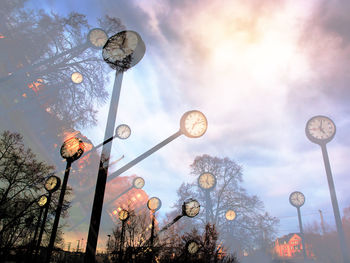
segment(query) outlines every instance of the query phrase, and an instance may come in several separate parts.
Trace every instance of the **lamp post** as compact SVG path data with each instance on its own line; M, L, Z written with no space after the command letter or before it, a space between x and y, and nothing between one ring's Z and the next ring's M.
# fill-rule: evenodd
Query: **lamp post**
M154 252L153 253L154 236L154 232L155 216L155 212L159 210L161 207L161 200L157 197L152 197L148 200L147 205L148 208L151 212L151 221L152 219L151 227L150 246L150 255L149 253L150 258L150 262L153 262L153 258Z
M200 188L204 191L206 203L206 223L209 223L210 214L209 212L211 211L212 207L210 195L210 191L215 187L216 183L216 177L212 174L208 172L204 172L206 173L202 173L198 178L198 184Z
M135 65L141 60L145 52L145 45L139 34L133 31L122 31L109 38L103 48L102 54L104 59L112 68L116 70L116 76L112 93L110 106L107 121L104 139L104 141L113 136L113 132L116 118L122 81L123 72ZM112 144L104 144L102 150L97 181L90 222L88 237L86 244L86 253L84 259L84 263L91 263L95 262L95 256L100 223L107 176L111 149Z
M229 232L229 236L232 237L234 235L234 231L232 231L232 227L233 229L231 222L233 222L236 218L236 212L232 209L230 209L226 211L225 216L226 220L230 222ZM233 244L232 240L230 237L230 242L231 248L232 250Z
M297 191L290 193L289 201L291 205L297 208L297 210L299 225L300 232L302 243L304 260L308 259L307 258L305 243L303 229L301 217L300 207L304 205L305 201L305 197L304 194L298 191Z
M190 110L192 111L185 112L182 116L180 120L180 129L176 132L164 140L145 152L134 159L120 168L116 171L108 175L107 182L109 182L117 177L121 174L133 167L135 165L151 155L175 139L182 135L191 138L198 138L204 135L207 129L208 125L207 119L203 113L197 110ZM110 139L111 141L113 137L109 137L109 139L105 140L103 144L107 143ZM101 146L101 144L93 148L93 149ZM93 190L93 187L88 191Z
M159 210L161 207L161 200L157 197L152 197L148 200L147 205L148 209L150 210L152 215L151 232L150 243L150 247L153 248L154 238L154 230L155 216L155 212Z
M197 110L192 110L183 114L180 121L180 129L172 135L167 138L139 156L108 176L107 181L108 182L112 180L138 163L146 158L166 145L175 139L182 135L184 135L190 138L198 138L202 136L206 132L208 125L207 119L203 113Z
M347 248L347 244L341 220L339 208L332 174L328 154L326 144L331 141L334 137L336 131L336 127L333 121L329 117L318 115L320 116L315 116L308 120L305 130L307 138L312 142L320 145L322 152L327 178L331 199L334 214L338 235L340 246L344 263L349 263L350 260Z
M96 150L101 147L110 142L114 139L118 137L120 139L124 140L130 137L131 133L131 131L130 127L126 124L119 124L115 130L115 135L105 140L101 143L91 148L87 153L91 153L91 152ZM110 166L118 162L125 157L124 156L123 154L120 158L110 163ZM73 201L72 199L71 205L78 201L80 199L74 199ZM86 191L90 193L93 189L94 188L91 188ZM60 173L64 173L62 170Z
M61 156L65 159L67 163L63 182L56 211L55 217L48 247L47 252L46 261L44 262L49 263L50 261L51 255L56 237L57 231L58 226L61 213L65 194L66 189L72 162L80 158L84 151L84 145L82 141L77 137L73 137L65 141L62 146L60 150Z
M190 218L197 216L200 211L200 205L198 201L192 198L188 198L190 199L185 200L182 206L182 213L174 218L171 222L166 225L159 231L157 235L155 235L142 244L142 245L146 245L149 243L153 242L154 241L150 239L152 238L153 239L155 238L161 233L165 231L174 224L180 219L184 216L186 216Z
M174 218L173 221L168 224L161 229L158 233L159 234L164 231L166 230L184 216L186 216L192 218L196 216L197 216L200 211L200 205L198 201L194 199L190 198L185 201L182 206L182 214Z
M30 251L28 257L28 262L32 262L31 261L33 250L34 249L37 236L39 227L40 225L42 213L45 206L47 206L48 200L48 196L44 195L41 195L39 198L37 203L40 208L37 222L34 234L33 239L31 243Z
M105 61L114 69L116 69L116 77L112 93L111 103L105 133L105 139L112 137L117 112L123 72L135 65L141 60L145 52L145 45L140 36L135 31L123 31L109 38L103 49L102 55ZM100 167L97 180L90 223L87 245L86 246L86 254L84 260L85 263L93 263L95 259L96 248L102 210L105 187L107 179L109 160L111 148L111 143L103 145L100 163ZM108 177L108 181L114 178L159 149L182 134L192 138L196 138L202 136L205 132L207 128L207 121L204 115L198 111L190 111L185 114L180 121L182 124L181 130L177 132L162 142L124 166L113 174L113 178Z
M101 147L110 142L117 137L120 139L126 139L130 136L131 132L131 130L129 126L125 124L120 124L115 130L115 134L109 138L104 140L105 141L93 147L89 152L91 152Z
M40 246L43 234L45 227L47 217L51 199L52 195L52 193L58 190L61 184L61 181L59 177L53 175L49 177L48 177L44 185L45 188L48 192L48 196L44 214L42 223L36 247L35 254L34 262L36 262L36 259L40 249Z
M123 262L123 250L124 246L125 228L125 223L129 217L129 213L128 211L123 209L123 210L120 211L118 216L121 221L122 221L121 238L120 243L119 256L120 262Z

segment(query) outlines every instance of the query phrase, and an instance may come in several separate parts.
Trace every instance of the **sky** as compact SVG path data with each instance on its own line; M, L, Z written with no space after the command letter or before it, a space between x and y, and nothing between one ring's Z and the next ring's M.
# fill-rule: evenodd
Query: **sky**
M326 115L335 122L337 129L336 137L327 145L339 203L340 211L350 205L347 157L350 153L349 89L347 85L349 78L350 37L349 16L350 3L345 1L260 0L242 1L177 1L165 0L129 1L91 0L81 1L29 0L25 8L43 9L64 15L74 11L86 14L90 24L95 25L98 18L106 14L120 18L128 30L134 30L140 34L146 46L145 56L136 66L124 73L117 118L117 123L126 123L131 127L132 135L127 141L113 141L112 160L125 156L120 165L126 163L177 131L182 113L194 109L202 111L208 119L208 130L203 137L196 139L180 137L122 175L136 174L146 179L145 191L151 196L158 196L162 201L161 217L168 212L177 199L176 191L183 182L192 182L197 179L189 175L189 166L197 155L207 154L214 156L231 158L243 167L243 185L249 193L257 195L264 203L266 211L280 219L279 236L298 231L296 209L288 203L289 194L294 191L302 191L307 198L302 210L304 224L310 224L315 220L319 221L319 208L323 211L326 223L335 225L320 147L307 139L305 135L306 121L316 115ZM108 109L108 104L98 108L98 124L82 131L95 145L103 141ZM117 170L117 165L109 170ZM109 93L113 85L111 81Z

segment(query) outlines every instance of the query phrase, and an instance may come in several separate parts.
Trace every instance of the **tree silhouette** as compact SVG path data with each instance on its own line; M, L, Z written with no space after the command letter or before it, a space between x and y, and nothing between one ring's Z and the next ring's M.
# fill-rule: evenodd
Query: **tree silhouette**
M264 207L262 202L256 195L249 195L245 189L240 185L242 182L242 168L232 160L228 158L219 158L206 155L197 156L191 166L191 175L195 177L195 182L181 185L177 192L179 197L175 207L178 210L184 200L190 196L199 201L201 205L201 213L196 217L191 219L185 218L175 226L178 233L187 232L196 225L206 225L206 213L209 212L209 223L215 226L219 234L219 240L222 240L225 246L232 252L233 249L241 251L265 246L273 240L278 220L264 211ZM205 192L198 187L197 179L201 174L207 172L212 173L216 178L217 182L215 188L209 192L210 203L208 199ZM234 210L237 216L234 221L228 221L225 217L225 212L230 209Z
M1 95L9 102L6 111L21 110L25 112L32 109L32 104L37 104L44 110L61 120L65 121L68 126L83 127L96 123L96 107L106 102L108 95L104 87L109 79L105 77L110 70L101 57L100 50L89 48L85 45L88 32L92 28L88 23L85 15L74 12L64 17L54 13L48 14L41 10L21 10L24 1L13 2L9 0L5 0L1 13L0 33L2 37L0 41L0 75L1 79L0 86L7 91ZM115 34L125 28L119 19L107 16L99 20L99 26L103 26L106 32ZM72 72L80 72L85 80L80 84L76 84L71 81Z
M305 234L305 240L306 244L309 248L314 254L317 260L323 263L340 262L342 261L341 252L340 248L338 235L334 226L332 226L324 222L322 226L317 220L312 223L306 224L304 228ZM350 207L346 207L343 212L343 216L342 220L343 228L345 233L348 249L350 249Z
M204 233L200 234L197 228L191 229L191 231L184 233L178 243L171 243L171 246L167 241L162 245L158 253L159 254L158 259L157 257L158 262L199 262L207 263L214 262L225 262L229 263L238 262L235 256L224 253L225 249L223 246L218 244L218 233L216 230L215 225L208 224L205 225ZM187 245L192 241L196 242L199 248L197 252L193 254L189 253L187 249Z
M131 209L127 209L129 212L129 217L125 224L125 232L123 249L126 255L124 259L127 260L131 259L131 256L134 255L135 260L143 260L147 258L144 254L147 247L143 246L150 237L150 230L151 218L150 213L145 207L136 211ZM120 252L121 243L121 232L122 224L119 219L107 244L107 248L109 252L113 255L110 257L112 262L118 259L118 256Z
M44 184L46 177L53 172L53 167L43 162L38 160L31 150L25 147L19 134L6 131L0 135L0 257L2 261L6 259L11 250L25 247L28 249L33 237L34 230L39 212L39 206L36 204L40 195L45 194ZM45 233L50 232L52 219L57 205L59 190L53 194L50 206ZM65 211L64 215L67 215L67 210L69 206L69 202L65 201L63 210ZM44 244L47 234L45 234L44 239Z

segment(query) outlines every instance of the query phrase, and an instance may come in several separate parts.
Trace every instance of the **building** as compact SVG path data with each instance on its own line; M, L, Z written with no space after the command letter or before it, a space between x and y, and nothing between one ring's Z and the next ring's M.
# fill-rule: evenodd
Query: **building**
M273 253L276 257L283 258L299 258L303 257L303 249L301 237L299 233L291 233L289 234L284 236L280 238L277 238L273 245ZM306 248L306 254L308 258L313 258L315 257L310 244L307 243L305 244Z

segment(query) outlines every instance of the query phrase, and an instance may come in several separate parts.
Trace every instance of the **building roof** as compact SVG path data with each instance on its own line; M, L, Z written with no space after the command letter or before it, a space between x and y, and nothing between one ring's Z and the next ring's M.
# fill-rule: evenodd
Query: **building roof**
M277 238L276 242L277 240L280 244L285 242L288 243L293 236L296 235L299 237L300 237L300 234L298 233L291 233L289 234L284 236L280 238Z

